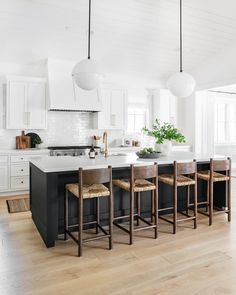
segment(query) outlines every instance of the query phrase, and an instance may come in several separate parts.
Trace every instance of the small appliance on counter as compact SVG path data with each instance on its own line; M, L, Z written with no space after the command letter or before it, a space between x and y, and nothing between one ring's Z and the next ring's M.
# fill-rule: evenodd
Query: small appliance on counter
M53 147L48 147L48 148L50 151L50 156L71 156L76 157L89 155L90 149L91 151L92 146L55 146ZM94 147L95 155L97 155L100 153L101 149L100 147L96 147L96 146Z
M20 136L16 136L16 149L27 149L31 147L31 140L30 136L25 135L25 131L22 131Z

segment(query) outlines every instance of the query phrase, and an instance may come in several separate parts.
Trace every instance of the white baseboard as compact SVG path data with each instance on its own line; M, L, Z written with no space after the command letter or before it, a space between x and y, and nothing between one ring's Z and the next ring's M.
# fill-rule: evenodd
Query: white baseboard
M10 196L24 195L29 194L29 191L27 190L23 191L17 191L5 192L1 192L0 194L0 198L2 198Z

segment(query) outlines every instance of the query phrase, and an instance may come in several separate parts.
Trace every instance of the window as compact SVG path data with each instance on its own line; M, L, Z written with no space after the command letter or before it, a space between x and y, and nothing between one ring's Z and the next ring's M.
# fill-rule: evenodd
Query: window
M141 104L139 105L129 105L128 108L128 132L131 133L140 133L142 128L147 125L148 115L147 105Z
M226 102L220 102L215 104L215 135L216 143L229 143L236 142L236 103Z

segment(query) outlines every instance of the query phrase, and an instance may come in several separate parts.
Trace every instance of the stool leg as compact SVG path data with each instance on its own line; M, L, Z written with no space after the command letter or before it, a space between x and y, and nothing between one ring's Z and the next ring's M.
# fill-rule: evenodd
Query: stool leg
M99 232L99 228L98 225L100 221L100 205L99 198L96 198L96 223L97 221L96 228L96 234L100 233Z
M67 234L67 232L66 232L68 229L68 190L66 189L65 188L64 204L64 240L67 240L68 239Z
M111 191L111 194L110 194L108 202L109 202L109 236L110 234L109 241L109 249L111 250L113 247L113 195Z
M82 235L83 229L83 199L84 198L80 197L78 199L78 255L79 257L82 256L82 245L83 233Z
M139 191L137 194L137 214L138 214L137 219L137 223L136 223L138 227L140 223L139 221L139 217L141 213L141 208L140 210L141 206L141 195Z
M231 219L231 176L227 183L228 184L227 187L228 185L227 194L228 210L229 210L228 213L228 220L230 223Z
M173 190L173 201L174 211L173 226L173 234L176 234L177 228L177 187L178 186L174 185Z
M206 212L208 212L209 208L209 181L207 181L207 201L206 208Z
M129 244L132 245L133 243L133 236L134 220L134 193L132 190L130 193L130 240Z
M197 201L197 178L195 177L194 192L194 215L195 219L194 220L194 229L198 228L197 227L197 212L198 208Z
M211 180L210 184L209 193L209 225L212 225L213 211L213 183Z
M187 199L186 212L187 216L189 214L189 210L190 198L190 187L188 184L187 189Z
M155 194L153 189L151 192L151 223L154 223L155 221L155 208L154 210L155 204Z
M158 237L158 190L157 188L154 192L155 199L154 206L154 211L155 227L156 225L155 230L155 239L159 238Z

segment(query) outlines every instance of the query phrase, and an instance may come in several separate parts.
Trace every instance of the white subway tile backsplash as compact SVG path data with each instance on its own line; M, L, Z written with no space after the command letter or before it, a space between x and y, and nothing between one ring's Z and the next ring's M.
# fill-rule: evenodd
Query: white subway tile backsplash
M49 111L48 114L48 119L47 130L27 130L26 133L31 131L36 133L40 136L43 141L43 146L70 145L82 145L91 144L93 135L102 135L104 130L99 130L93 129L93 113L67 112L57 112ZM20 134L21 130L11 130L1 129L0 138L0 149L9 148L15 148L15 136ZM123 136L123 131L119 130L108 130L108 137L110 145L115 145L115 140Z

